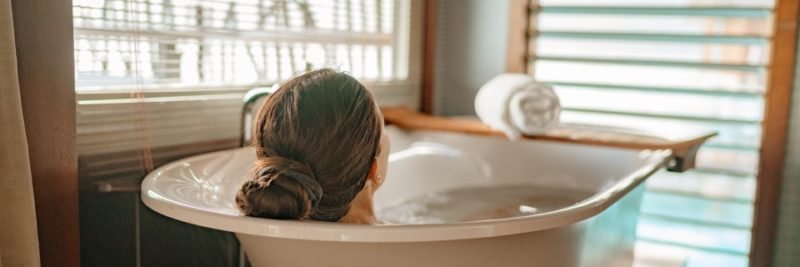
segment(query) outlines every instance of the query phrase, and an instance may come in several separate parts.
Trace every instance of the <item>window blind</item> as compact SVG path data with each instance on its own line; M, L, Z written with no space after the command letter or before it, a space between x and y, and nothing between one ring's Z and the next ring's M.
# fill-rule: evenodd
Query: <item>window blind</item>
M419 75L416 70L419 24L410 20L412 12L419 12L419 4L408 0L91 0L74 0L73 4L77 103L78 149L82 183L113 179L139 179L153 167L188 155L236 146L240 135L240 115L244 93L251 88L279 83L304 70L331 67L349 72L368 86L382 103L416 103Z
M586 0L535 0L530 2L528 71L539 80L554 85L564 107L562 121L571 122L659 129L717 130L721 134L700 149L697 168L687 173L658 173L648 182L637 232L637 251L655 251L659 254L687 257L689 266L747 266L759 144L764 102L763 98L768 60L773 0L659 0L651 1L617 0L590 1Z

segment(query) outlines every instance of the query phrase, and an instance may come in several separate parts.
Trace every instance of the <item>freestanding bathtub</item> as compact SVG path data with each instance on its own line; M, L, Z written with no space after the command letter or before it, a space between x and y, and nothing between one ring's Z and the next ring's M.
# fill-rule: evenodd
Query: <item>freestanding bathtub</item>
M388 178L376 195L375 203L378 210L399 200L434 192L465 187L505 185L533 185L549 188L555 193L576 191L589 192L588 196L570 206L552 211L511 218L441 224L401 225L351 225L335 223L287 221L247 217L239 214L234 202L235 193L244 180L255 158L253 148L241 148L199 155L165 165L147 176L142 185L142 199L147 206L162 214L181 221L235 233L253 266L631 266L635 233L644 180L667 163L672 153L669 149L627 149L537 140L511 141L500 138L425 130L405 130L387 125L387 132L393 138Z

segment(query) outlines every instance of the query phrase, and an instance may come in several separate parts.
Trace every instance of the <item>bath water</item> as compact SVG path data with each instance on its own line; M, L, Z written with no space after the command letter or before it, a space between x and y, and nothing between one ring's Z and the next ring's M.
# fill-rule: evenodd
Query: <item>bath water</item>
M393 224L437 224L498 219L546 213L574 205L590 197L594 193L550 188L531 185L503 185L501 186L480 186L459 188L440 192L435 192L411 198L386 206L378 211L378 218L386 223Z

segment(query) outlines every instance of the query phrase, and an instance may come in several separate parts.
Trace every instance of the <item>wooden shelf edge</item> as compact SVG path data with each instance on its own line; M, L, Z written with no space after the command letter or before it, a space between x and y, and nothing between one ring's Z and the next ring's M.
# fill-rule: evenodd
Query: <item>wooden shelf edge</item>
M694 167L694 161L698 148L710 138L718 134L714 132L676 133L659 133L635 129L622 129L618 128L584 125L564 124L542 135L522 136L523 140L540 140L562 142L578 144L633 149L650 149L654 150L667 149L672 150L674 158L673 164L678 166L670 166L669 170L682 171ZM433 116L413 111L405 107L384 107L382 110L386 124L395 125L401 128L415 130L427 130L459 133L506 138L503 133L492 129L478 120L451 118Z

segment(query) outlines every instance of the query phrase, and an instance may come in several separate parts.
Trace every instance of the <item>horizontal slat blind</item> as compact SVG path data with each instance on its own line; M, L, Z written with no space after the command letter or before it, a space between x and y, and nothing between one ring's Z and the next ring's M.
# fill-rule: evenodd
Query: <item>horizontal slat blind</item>
M657 0L651 1L617 0L591 1L585 0L544 0L530 2L531 15L529 70L537 79L554 85L564 105L563 121L608 125L650 128L717 130L721 134L700 149L697 169L684 174L658 173L648 182L639 225L637 248L688 257L688 266L746 266L752 222L753 203L764 100L765 74L769 67L768 56L773 2L769 0L738 1L734 0Z
M412 47L411 0L209 0L74 0L73 5L75 36L78 148L82 182L86 187L97 181L116 179L136 181L152 167L189 155L237 146L240 138L242 99L248 89L282 81L306 69L331 67L349 72L377 93L382 103L394 103L412 99L419 84L417 72L408 70L415 54Z
M222 1L168 0L74 0L75 43L79 90L89 90L99 86L101 90L108 90L110 85L128 86L136 82L150 84L266 83L283 80L304 69L326 66L338 67L349 71L362 80L402 81L407 78L407 45L402 42L408 39L402 34L406 25L395 23L400 16L407 16L409 7L406 1L385 0L301 1L278 0Z
M184 91L148 91L136 93L113 91L97 91L78 93L77 125L79 164L81 183L85 189L95 190L99 184L134 184L146 174L150 168L190 155L239 146L240 118L244 88L228 87L216 87L203 89L196 88Z

